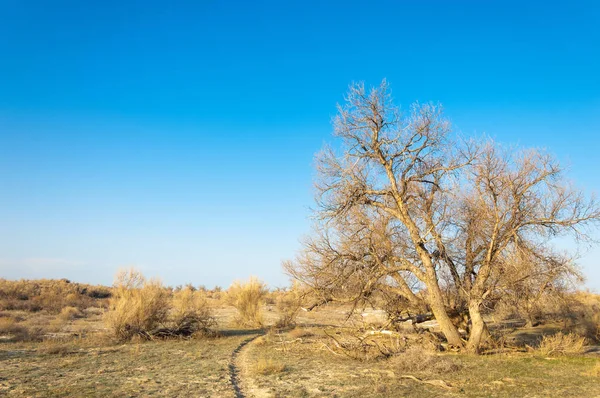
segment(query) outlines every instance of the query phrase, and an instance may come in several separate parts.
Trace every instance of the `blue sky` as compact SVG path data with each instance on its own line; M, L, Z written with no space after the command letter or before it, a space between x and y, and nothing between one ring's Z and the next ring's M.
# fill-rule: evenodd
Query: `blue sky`
M0 278L64 277L92 283L110 283L117 267L133 265L169 284L187 283L228 286L233 279L257 275L274 286L288 283L279 262L294 255L300 237L309 231L314 153L331 140L331 119L350 82L361 81L374 85L387 77L397 101L406 107L413 101L440 101L457 129L467 135L486 133L504 143L547 148L569 167L571 178L588 192L600 192L598 149L600 145L600 7L596 2L426 1L330 2L294 1L101 2L0 0ZM590 286L600 291L600 249L589 250L581 259Z

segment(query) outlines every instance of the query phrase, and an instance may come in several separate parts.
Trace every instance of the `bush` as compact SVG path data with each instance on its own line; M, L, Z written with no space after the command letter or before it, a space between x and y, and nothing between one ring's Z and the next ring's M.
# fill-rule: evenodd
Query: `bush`
M103 307L106 305L106 300L102 300L111 294L107 287L95 287L84 284L73 283L65 279L59 280L27 280L11 281L0 278L0 310L20 310L32 312L43 311L57 315L64 307L69 306L75 307L81 310L92 306Z
M215 319L212 315L212 312L205 297L203 291L192 289L189 286L173 294L172 307L170 317L171 329L176 334L190 336L198 332L207 333L216 323Z
M548 356L573 355L581 354L583 351L586 344L586 338L572 333L566 334L559 332L557 334L543 337L538 348L539 352L543 355Z
M595 294L588 292L581 291L573 294L563 311L565 318L570 321L570 328L580 335L585 337L591 341L600 342L600 295Z
M137 335L146 338L150 338L153 332L166 322L170 307L169 293L158 280L147 280L140 272L133 269L119 271L116 277L112 296L109 303L109 309L105 318L115 337L120 340L128 340Z
M91 298L98 299L105 299L110 297L111 296L111 292L108 288L101 286L97 287L96 287L89 289L85 289L81 294L85 294Z
M227 302L238 310L238 316L236 321L240 326L253 327L260 327L263 323L261 308L260 307L264 298L268 291L266 285L255 277L251 277L247 283L243 284L238 281L233 283L227 292Z
M29 332L27 328L21 325L12 317L0 317L0 335L8 338L13 341L25 341L30 339Z
M117 275L109 309L105 318L114 336L120 340L129 340L135 336L145 339L175 337L189 337L199 332L208 332L215 322L206 300L200 292L187 288L172 292L166 288L157 280L148 280L138 271L132 269L120 271Z
M82 312L78 309L74 307L68 306L63 308L58 316L61 319L65 321L74 320L72 319L78 318L83 316Z
M302 304L302 293L298 285L294 284L291 289L280 291L275 300L275 304L279 317L276 326L279 327L287 327L294 326L296 322L295 321Z

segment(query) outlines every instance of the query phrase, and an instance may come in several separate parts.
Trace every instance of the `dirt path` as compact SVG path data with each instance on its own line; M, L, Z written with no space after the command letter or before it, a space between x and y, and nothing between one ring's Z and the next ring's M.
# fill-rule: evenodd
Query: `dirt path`
M251 342L264 334L264 331L243 341L233 350L230 361L229 365L230 379L236 398L246 398L241 388L240 381L240 369L237 360L240 353L245 346Z

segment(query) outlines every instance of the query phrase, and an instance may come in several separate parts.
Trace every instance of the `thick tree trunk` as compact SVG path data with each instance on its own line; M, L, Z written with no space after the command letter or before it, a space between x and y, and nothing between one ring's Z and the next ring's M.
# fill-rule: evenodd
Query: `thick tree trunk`
M429 304L442 332L450 345L462 348L464 345L457 328L453 323L446 310L441 292L437 283L431 283L427 285L428 292Z
M481 300L471 300L469 303L469 312L471 320L471 328L469 338L467 345L467 351L473 353L479 353L481 344L489 338L489 332L486 324L481 314L480 308L481 304Z

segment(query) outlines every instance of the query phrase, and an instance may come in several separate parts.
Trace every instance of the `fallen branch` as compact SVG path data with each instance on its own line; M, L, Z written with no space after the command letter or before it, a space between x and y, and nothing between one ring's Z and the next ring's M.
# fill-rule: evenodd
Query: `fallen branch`
M399 378L404 379L410 379L420 383L427 384L447 389L453 389L453 387L446 382L442 380L437 379L431 380L423 380L416 377L412 375L400 375Z
M386 330L371 330L373 331L368 331L364 333L362 337L363 339L367 337L368 336L380 335L391 336L404 337L404 335L400 333L394 331Z

